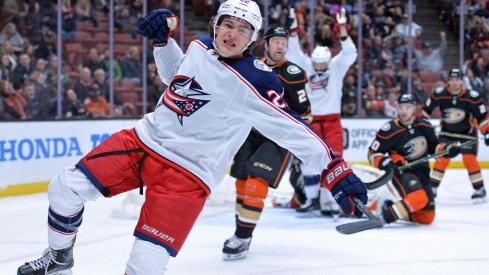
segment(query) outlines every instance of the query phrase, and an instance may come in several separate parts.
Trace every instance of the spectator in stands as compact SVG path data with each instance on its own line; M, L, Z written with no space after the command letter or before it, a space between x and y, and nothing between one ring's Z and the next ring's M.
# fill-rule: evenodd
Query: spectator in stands
M125 116L132 117L137 115L137 111L135 105L130 102L125 102L120 98L115 89L114 94L114 111L111 117L118 117ZM94 84L96 84L100 87L101 95L108 102L110 102L110 86L109 86L105 71L102 69L97 69L94 73Z
M78 98L76 92L72 89L67 89L65 97L63 101L62 108L63 116L66 118L83 118L87 116L86 111L82 103Z
M484 84L482 80L478 77L474 75L474 73L471 68L467 68L465 73L464 80L464 85L468 88L476 91L480 93L483 93L484 88Z
M56 73L57 75L58 58L56 54L51 54L48 59L48 63L45 70L46 74L48 75L52 72ZM63 67L62 66L61 72L63 77L62 78L62 86L65 90L66 89L72 85L72 82L70 78L66 73ZM56 85L56 81L51 84ZM47 80L50 81L50 79L48 76Z
M421 79L417 77L414 77L412 81L412 95L416 103L416 108L421 108L429 97L427 93L424 91Z
M12 71L17 65L17 57L13 49L12 43L9 41L5 41L2 45L1 49L1 53L4 55L7 55L12 65Z
M418 69L422 72L436 72L442 75L444 74L443 65L444 67L444 58L446 51L447 47L446 40L446 33L442 31L440 34L440 45L438 49L433 49L431 43L426 41L422 43L422 50L414 49Z
M404 13L403 15L400 23L396 25L395 29L398 34L404 39L408 39L410 37L416 38L416 37L420 36L423 30L423 28L419 25L414 22L409 23L409 21L408 14ZM411 28L411 32L409 32L409 28Z
M482 48L489 46L489 26L485 23L483 18L477 17L475 27L470 31L466 37L466 43L469 44L468 50L470 50L470 53L475 52Z
M341 111L342 115L352 117L350 116L355 116L357 111L357 107L356 90L357 90L355 77L353 75L349 74L347 75L346 75L342 91L342 106Z
M46 60L48 59L50 55L55 54L57 53L56 44L56 38L55 33L49 30L48 30L43 34L42 39L39 43L35 48L34 52L34 56L36 59L41 58L45 59Z
M11 0L2 0L4 1L0 1L0 26L4 26L9 23L14 22L18 23L21 19L20 16L21 18L19 3L19 1L21 5L23 3L21 1Z
M113 79L116 80L121 80L122 78L122 73L121 68L117 60L114 58L112 65L113 65ZM107 73L107 75L110 70L110 50L108 49L106 49L103 54L102 57L102 61L104 65L104 69Z
M108 118L110 114L110 107L106 100L100 95L100 87L95 83L91 85L89 90L88 97L84 101L83 105L86 111L89 118Z
M334 34L331 29L331 26L327 24L323 24L319 32L317 32L315 36L315 40L318 45L323 46L332 47L333 45Z
M27 117L24 110L25 103L23 98L21 94L15 92L10 82L2 80L0 80L0 97L2 98L3 106L3 118L11 120L18 119L26 119Z
M49 71L47 75L45 87L47 93L50 99L57 98L58 95L57 90L57 75L56 71ZM65 89L67 88L62 86L62 91L67 90Z
M46 73L47 61L45 59L41 58L40 58L36 60L34 68L34 71L38 71L42 74L47 78L47 71Z
M88 96L91 87L94 82L91 71L89 68L84 67L80 69L80 78L76 84L75 83L74 89L76 93L78 98L81 100L85 100Z
M89 21L93 24L94 28L98 26L98 22L95 18L95 9L92 9L91 2L88 0L77 0L75 5L75 9L76 19L83 22L84 21Z
M87 58L84 60L82 66L88 68L93 72L98 69L105 69L105 67L103 63L100 59L100 57L98 51L95 47L93 47L89 49L89 50Z
M474 74L474 76L481 78L479 79L484 79L487 77L488 77L489 68L489 64L486 64L483 57L482 56L478 56L475 62L472 62L472 64L470 67Z
M125 79L132 80L136 82L141 83L142 69L142 65L140 59L140 54L139 47L137 46L133 46L129 47L128 51L125 57L121 62L121 70L123 75L123 79Z
M71 0L63 0L62 11L63 24L62 27L63 28L62 35L65 38L72 38L74 35L75 30L76 32L76 21L75 10L71 3Z
M40 3L37 1L35 1L32 6L27 17L26 18L26 22L28 31L27 35L29 39L36 39L41 38L43 31L43 15L41 14Z
M15 68L13 71L13 86L15 90L21 89L21 88L24 84L25 81L33 70L32 66L31 65L31 60L28 54L24 53L19 56L19 63Z
M384 111L385 105L384 100L382 97L378 98L376 94L376 89L374 85L368 85L363 96L363 106L365 113L366 117L384 117Z
M25 45L25 40L18 32L16 27L14 23L9 23L4 26L3 30L0 34L0 43L4 43L6 41L10 41L12 45L14 52L19 53L23 52L24 43Z
M385 105L384 112L386 117L393 118L397 117L398 113L397 108L397 104L398 94L396 93L390 93L388 94L388 98L389 99L385 100Z
M27 119L44 119L48 117L49 107L49 100L47 107L44 101L40 98L36 96L35 84L33 82L27 81L22 88L22 94L24 98L25 102L25 112L27 116Z
M12 81L12 73L13 75L12 63L11 63L8 55L6 54L2 54L0 58L0 80L11 81Z

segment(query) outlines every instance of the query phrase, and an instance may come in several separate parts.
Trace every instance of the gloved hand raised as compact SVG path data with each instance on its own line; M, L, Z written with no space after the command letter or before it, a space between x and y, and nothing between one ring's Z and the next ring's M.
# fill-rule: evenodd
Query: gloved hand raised
M176 16L170 11L166 9L158 9L150 12L142 19L138 20L138 33L149 39L153 39L153 45L159 47L166 46L169 38L173 33L176 29L178 25L178 17Z
M343 212L347 215L356 214L354 215L360 218L363 214L355 205L352 200L353 196L357 197L362 203L366 204L368 199L365 185L353 172L348 163L342 159L336 158L329 163L327 168L322 171L321 176L321 184L330 191L337 202L340 206Z
M336 14L336 22L340 25L346 24L347 22L346 10L343 8L341 8Z
M285 21L285 25L286 29L289 33L297 30L298 28L297 18L295 12L293 8L291 8L290 11L289 16L286 17Z

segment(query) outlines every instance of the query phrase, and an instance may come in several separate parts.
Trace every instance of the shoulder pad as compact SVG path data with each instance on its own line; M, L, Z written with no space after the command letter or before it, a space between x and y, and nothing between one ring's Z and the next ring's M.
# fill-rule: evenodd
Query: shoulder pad
M471 90L469 92L469 96L473 98L475 98L479 97L479 93L477 91Z
M381 126L380 130L378 131L378 135L382 137L386 137L400 129L400 128L396 123L395 125L394 120L392 120L388 122Z
M380 130L384 131L385 132L389 131L392 127L391 128L391 124L392 123L389 122L385 123L385 124L381 126Z
M446 88L442 87L437 87L434 92L438 94L441 94L444 90Z

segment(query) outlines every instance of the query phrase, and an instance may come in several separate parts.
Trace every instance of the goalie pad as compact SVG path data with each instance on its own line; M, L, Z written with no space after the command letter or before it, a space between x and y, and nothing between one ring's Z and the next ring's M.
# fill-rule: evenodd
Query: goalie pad
M398 201L402 199L402 198L397 190L390 181L386 184L376 189L368 191L368 201L366 205L371 212L377 215L381 213L381 209L383 204L385 200ZM382 176L385 172L376 168L369 166L358 164L352 164L351 167L354 173L364 182L371 182L377 179Z

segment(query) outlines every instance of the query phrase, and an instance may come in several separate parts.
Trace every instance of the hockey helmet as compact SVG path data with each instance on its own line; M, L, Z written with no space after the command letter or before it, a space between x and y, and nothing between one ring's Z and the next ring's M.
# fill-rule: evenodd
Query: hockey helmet
M213 25L214 31L219 23L222 16L230 16L246 22L250 24L253 28L253 32L251 37L251 41L256 41L258 37L259 30L261 29L262 23L262 18L259 7L256 2L248 0L228 0L220 5L217 14L214 19Z
M454 77L464 78L463 77L463 73L460 69L456 68L453 68L449 71L448 76L449 78Z
M410 94L405 93L407 94L402 94L398 99L398 104L411 103L413 105L417 104L416 103L413 96Z
M325 63L329 64L332 55L328 47L326 46L316 46L311 55L311 59L313 63Z
M270 40L270 39L274 37L283 37L288 39L288 34L284 28L282 27L274 27L276 28L271 28L265 33L264 38L267 42L268 44Z

